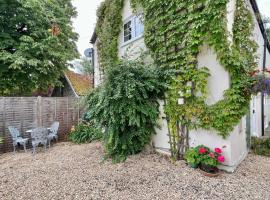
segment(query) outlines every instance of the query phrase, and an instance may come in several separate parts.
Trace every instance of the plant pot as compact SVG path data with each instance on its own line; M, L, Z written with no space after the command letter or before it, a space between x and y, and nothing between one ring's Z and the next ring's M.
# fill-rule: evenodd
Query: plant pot
M194 163L188 163L189 166L194 169L198 168L198 164Z
M209 165L201 164L199 167L200 170L203 175L210 177L216 177L220 175L221 175L221 174L220 170L216 167L211 166Z

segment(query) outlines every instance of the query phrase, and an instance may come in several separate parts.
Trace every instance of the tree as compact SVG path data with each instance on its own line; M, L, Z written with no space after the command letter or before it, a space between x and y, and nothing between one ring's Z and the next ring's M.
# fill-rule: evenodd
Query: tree
M93 74L93 67L91 63L91 60L86 57L82 57L80 61L80 65L82 66L82 69L84 73L89 75Z
M71 19L76 16L76 10L72 5L70 0L44 0L40 1L34 0L0 0L0 89L0 95L23 95L30 94L35 90L45 90L51 87L59 84L59 78L67 66L67 61L73 59L78 56L75 43L77 39L77 34L73 32Z

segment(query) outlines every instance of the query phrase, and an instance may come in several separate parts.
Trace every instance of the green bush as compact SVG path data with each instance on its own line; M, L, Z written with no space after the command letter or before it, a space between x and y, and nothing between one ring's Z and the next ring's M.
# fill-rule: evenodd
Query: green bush
M88 143L97 140L101 140L103 136L102 132L96 127L91 123L79 123L71 133L69 136L69 138L72 142L80 144L83 143Z
M152 66L147 66L139 61L122 61L110 67L106 74L105 82L88 96L88 119L95 120L100 127L105 129L104 142L107 153L113 160L115 162L119 162L123 161L130 155L138 153L144 148L146 144L149 144L159 115L159 106L156 99L161 95L165 85L163 79L162 73Z
M251 141L251 146L253 153L259 155L266 156L270 157L270 138L261 138L253 137Z

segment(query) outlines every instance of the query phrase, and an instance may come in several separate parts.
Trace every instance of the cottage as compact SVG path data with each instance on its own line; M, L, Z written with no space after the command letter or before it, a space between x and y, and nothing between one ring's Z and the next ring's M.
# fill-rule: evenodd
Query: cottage
M93 87L92 78L90 75L79 74L74 72L70 70L66 70L63 77L60 80L62 84L62 86L56 87L53 89L52 96L55 97L78 97L86 95Z
M202 144L212 148L219 147L223 148L226 159L223 168L228 171L233 171L246 156L248 152L250 138L250 134L256 136L262 136L270 121L270 107L268 97L261 94L254 96L250 104L250 115L243 116L239 123L231 132L228 137L224 138L217 134L215 129L206 130L202 128L190 131L188 141L190 147ZM135 13L130 0L125 0L122 11L120 10L122 17L122 27L118 39L118 58L128 55L131 60L137 57L142 49L147 49L145 42L143 15L143 9L137 8ZM200 52L197 58L197 67L200 68L207 66L211 75L208 79L208 96L206 100L208 106L213 105L220 101L224 98L224 91L230 88L231 84L231 75L224 67L219 60L219 56L213 48L206 44L200 46ZM270 46L267 40L261 18L259 14L258 8L255 0L245 0L245 5L252 14L254 25L252 37L256 42L258 46L257 52L258 60L258 69L262 71L268 66L270 67ZM166 117L163 111L164 102L160 101L160 124L161 128L156 128L156 134L153 138L153 144L157 151L164 153L169 153L170 151L168 124ZM103 70L100 66L99 54L98 50L99 40L98 36L95 31L92 37L91 41L94 51L94 86L96 87L103 82ZM230 0L227 4L227 21L228 41L233 41L233 29L238 0ZM223 109L218 111L222 113Z

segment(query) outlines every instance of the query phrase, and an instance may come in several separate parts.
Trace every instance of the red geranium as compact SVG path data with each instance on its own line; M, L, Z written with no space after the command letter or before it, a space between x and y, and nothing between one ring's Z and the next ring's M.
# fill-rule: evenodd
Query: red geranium
M209 156L213 158L215 158L215 157L214 153L210 153Z
M215 152L219 154L223 153L221 152L223 151L219 148L215 148Z
M206 153L206 149L202 147L202 148L199 149L199 153L203 154Z
M223 163L225 160L224 156L220 156L222 155L218 156L217 160L221 163Z

